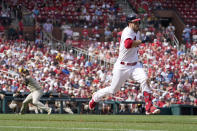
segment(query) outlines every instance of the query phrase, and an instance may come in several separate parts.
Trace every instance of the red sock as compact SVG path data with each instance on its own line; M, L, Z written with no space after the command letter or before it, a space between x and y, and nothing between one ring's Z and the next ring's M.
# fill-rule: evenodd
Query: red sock
M150 108L152 107L152 95L149 93L145 91L144 90L144 94L143 92L144 96L146 106L145 104L145 110L148 112L150 112Z

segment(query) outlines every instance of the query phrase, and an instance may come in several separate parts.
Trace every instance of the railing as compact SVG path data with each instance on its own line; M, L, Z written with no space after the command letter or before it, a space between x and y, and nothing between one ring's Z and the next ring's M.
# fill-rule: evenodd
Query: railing
M124 6L123 9L123 10L125 14L129 14L134 12L130 6L130 2L129 4L128 0L119 0L118 2L122 4ZM120 5L120 4L119 3L119 5Z
M14 79L20 77L18 76L20 75L15 72L11 70L6 71L2 70L0 70L0 73L2 76L6 74L5 78L6 76L6 78L14 80Z
M70 97L64 98L55 98L57 97L51 98L47 97L43 97L42 96L41 101L45 102L47 101L54 102L56 101L60 102L60 109L59 113L62 114L64 113L63 109L65 105L63 105L63 102L67 101L77 103L75 104L76 106L77 112L74 112L78 114L84 113L82 112L84 104L85 105L88 105L88 103L90 99L88 98L68 98ZM112 105L112 110L113 110L112 114L119 114L119 104L139 104L143 105L145 104L144 102L140 102L136 101L135 102L129 101L121 101L105 100L107 101L102 101L97 104L95 108L95 111L91 111L88 109L87 108L88 113L93 114L99 114L101 113L101 109L99 108L103 103L107 104ZM11 96L5 96L3 100L1 101L1 107L2 111L4 114L9 113L13 113L8 110L10 110L8 104L12 101L22 102L25 98L15 98ZM144 114L144 112L139 112L135 114ZM129 114L131 114L130 112Z
M35 20L34 20L32 12L26 11L23 13L23 22L24 26L34 26L35 24Z
M88 51L80 48L74 47L70 45L71 46L65 45L67 44L63 42L56 39L50 34L48 33L44 30L42 30L43 34L43 40L46 45L47 43L49 47L50 46L54 49L59 49L67 51L73 50L73 54L76 56L80 55L78 54L85 56L85 59L88 60L93 60L97 59L100 65L104 65L105 67L109 66L107 67L112 67L114 63L114 62L111 61L104 58L104 59L99 57L95 55L89 55ZM25 15L24 13L25 17L24 21L25 25L34 25L34 19L32 17L32 13L28 12ZM31 16L31 21L29 21L29 19ZM51 44L53 45L49 45L49 43ZM126 0L125 1L126 3Z
M140 101L116 101L110 100L102 101L98 103L97 104L94 111L90 111L87 107L85 113L84 111L84 106L88 106L89 98L68 98L70 97L58 98L55 97L51 98L47 97L42 97L41 100L44 103L48 101L49 103L49 101L53 103L58 102L60 103L60 107L56 107L59 108L59 111L52 113L57 113L62 114L66 113L64 109L67 106L63 104L66 101L73 103L74 103L75 107L74 108L72 107L70 108L71 110L76 109L76 111L72 113L79 114L101 114L103 113L101 108L103 104L111 105L112 112L109 113L116 115L119 114L126 114L130 115L135 114L145 114L144 107L145 103ZM197 115L197 106L184 104L173 104L168 107L158 108L161 110L160 115ZM19 102L17 104L17 105L21 105L20 103L26 98L15 98L11 96L5 96L3 100L0 100L0 112L4 113L5 114L9 113L13 113L13 111L8 106L11 101ZM125 110L125 112L121 112L120 107L122 104L126 106L127 105L134 104L138 104L142 106L140 107L142 110L135 112L129 112ZM53 108L53 112L55 109L56 108ZM19 108L20 110L20 107L16 107ZM19 112L14 112L16 113L18 113Z
M106 68L107 66L110 67L108 66L112 67L114 63L115 62L111 62L111 61L104 58L104 59L101 58L95 55L89 55L89 52L87 50L71 46L65 45L67 44L61 41L56 39L45 31L43 29L44 38L48 39L46 40L52 42L52 47L55 49L61 49L67 51L73 50L73 54L76 56L80 55L84 56L86 60L98 60L98 61L100 65L104 65Z
M50 46L54 49L58 49L59 51L59 49L67 51L73 50L73 54L76 56L80 55L78 54L85 56L85 59L88 60L93 60L97 59L98 60L100 65L104 65L105 67L107 66L111 66L109 67L113 66L114 62L111 62L111 61L104 58L104 59L101 58L95 55L89 55L88 51L80 48L74 47L70 45L71 46L65 45L67 44L63 42L56 39L50 34L48 33L44 30L42 30L43 34L43 38L42 39L44 42L44 44L48 44L48 46ZM35 23L34 24L34 19L32 13L27 11L24 15L25 16L24 19L24 24L27 25L34 25ZM126 0L125 1L126 3ZM52 45L49 45L50 44Z
M173 37L173 41L172 41L174 46L175 44L178 50L180 47L179 46L179 42L176 36L173 34L172 37Z

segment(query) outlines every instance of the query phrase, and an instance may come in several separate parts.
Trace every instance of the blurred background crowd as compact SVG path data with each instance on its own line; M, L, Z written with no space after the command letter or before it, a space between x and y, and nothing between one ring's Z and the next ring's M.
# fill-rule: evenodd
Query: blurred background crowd
M113 64L116 60L118 56L119 42L122 30L125 26L125 18L128 13L125 10L124 2L131 5L126 9L137 13L141 19L140 29L142 39L146 37L148 41L140 46L139 53L140 60L148 74L150 86L154 89L153 95L154 97L153 102L156 107L168 107L172 104L182 104L197 105L197 21L196 8L197 2L194 0L187 1L187 5L184 1L174 0L158 0L160 1L148 0L144 1L138 0L128 0L123 2L112 0L50 0L36 0L32 1L26 0L0 0L0 63L0 80L1 100L7 92L16 93L30 92L24 84L18 74L18 69L24 67L28 69L41 85L45 93L52 94L56 93L58 98L64 96L74 98L89 98L97 90L109 86L111 80ZM138 83L129 79L114 96L109 96L104 100L127 101L144 101ZM172 22L162 23L160 19L154 14L154 10L162 10L175 8L185 25L181 37L181 42L177 45L174 41L176 29ZM137 112L138 104L131 104L126 107L132 112ZM109 113L111 109L110 105L103 104L101 108L105 113ZM74 113L71 109L74 105L68 107L69 103L68 100L65 104L65 112ZM57 27L61 32L58 40L54 39L56 32ZM23 29L32 26L33 33L28 33ZM58 102L51 105L48 106L54 106L54 111L59 108ZM125 111L125 104L120 104L120 111ZM84 104L84 110L87 109L87 104Z

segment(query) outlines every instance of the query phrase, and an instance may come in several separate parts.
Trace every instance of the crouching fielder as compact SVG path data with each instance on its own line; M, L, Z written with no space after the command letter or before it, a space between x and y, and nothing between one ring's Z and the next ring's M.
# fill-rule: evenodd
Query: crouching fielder
M97 91L93 94L92 98L89 103L89 107L91 110L95 108L96 103L100 101L103 97L112 94L114 94L120 89L122 85L127 79L131 78L140 83L140 87L142 90L144 97L144 98L146 105L146 114L156 114L160 112L159 108L154 110L154 111L149 110L152 106L152 92L147 83L148 78L143 68L139 62L138 61L138 46L143 42L140 40L140 36L139 25L140 19L134 14L132 14L127 17L127 25L125 28L122 32L120 43L119 52L119 56L114 66L113 73L112 81L110 86Z
M40 86L36 80L32 77L27 69L20 69L19 71L27 87L30 91L30 93L23 102L22 105L21 110L20 108L20 113L18 114L23 114L26 107L27 107L28 103L32 102L32 104L36 106L40 109L42 109L48 112L49 116L51 114L52 108L50 108L46 106L42 103L39 101L43 94L42 88Z

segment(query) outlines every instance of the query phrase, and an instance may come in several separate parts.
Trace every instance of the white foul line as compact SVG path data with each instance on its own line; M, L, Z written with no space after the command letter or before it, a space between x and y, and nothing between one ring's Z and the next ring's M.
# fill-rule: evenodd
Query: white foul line
M21 128L36 129L49 129L64 130L94 130L109 131L165 131L163 130L141 130L127 129L117 129L103 128L65 128L51 127L39 127L27 126L29 127L21 126L0 126L0 128L16 128L21 129Z

